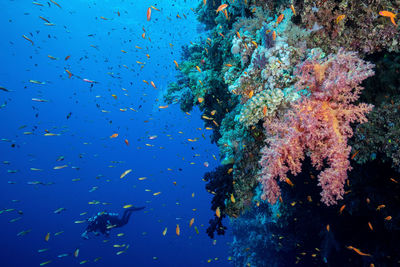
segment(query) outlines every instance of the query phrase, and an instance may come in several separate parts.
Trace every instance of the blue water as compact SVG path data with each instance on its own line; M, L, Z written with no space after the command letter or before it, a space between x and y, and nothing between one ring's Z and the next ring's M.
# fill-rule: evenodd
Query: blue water
M82 266L200 266L205 265L228 266L228 243L231 239L230 232L214 241L206 235L205 230L213 213L210 209L211 194L205 191L202 175L219 164L211 155L219 156L217 149L210 141L197 110L188 115L181 112L176 104L162 110L162 93L177 74L173 60L180 61L180 47L197 39L195 14L189 9L196 7L197 1L104 1L57 0L62 9L49 1L37 1L44 6L38 6L29 1L0 1L0 52L1 58L0 85L13 92L0 91L0 119L1 125L0 140L0 192L1 266L37 266L41 263L51 260L48 266L76 266L88 259ZM134 212L128 225L112 230L109 238L101 236L85 240L80 237L87 224L74 222L84 220L100 211L121 212L127 203L146 207L145 211ZM151 20L146 21L146 11L151 4L162 11L153 10ZM125 248L114 248L115 244L129 244L129 248L120 255L115 254ZM120 175L129 168L133 171L120 180ZM56 25L46 26L40 15ZM176 224L180 224L180 237L175 234ZM44 99L49 102L34 102L32 98ZM16 235L25 230L32 230L24 236ZM98 82L94 84L83 82L83 78ZM190 218L195 218L194 225L189 229ZM80 252L77 258L72 255L78 247ZM66 208L60 214L53 213L59 208ZM142 81L154 82L156 89ZM61 135L55 136L43 136L47 132ZM69 165L65 168L54 170L55 166ZM46 84L33 84L30 80L40 81ZM70 79L64 69L69 70L73 75ZM69 253L67 257L57 258L62 253ZM165 227L169 228L166 235L161 234ZM143 27L146 32L146 39L142 39ZM34 45L21 36L30 37ZM114 133L120 134L117 138L109 138ZM50 238L46 243L45 236L50 232ZM157 135L157 139L149 140L151 135ZM143 69L136 61L145 63ZM208 168L203 165L206 161L211 164ZM61 156L65 156L63 161L56 161ZM195 232L194 226L198 226L199 234ZM100 204L88 204L98 200ZM46 252L37 252L48 247ZM196 142L187 141L196 138ZM21 217L14 222L9 221Z

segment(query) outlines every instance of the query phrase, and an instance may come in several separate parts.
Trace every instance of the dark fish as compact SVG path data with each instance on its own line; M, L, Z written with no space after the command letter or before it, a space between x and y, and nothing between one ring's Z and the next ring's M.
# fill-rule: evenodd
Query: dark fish
M0 90L7 92L12 92L4 87L0 86Z

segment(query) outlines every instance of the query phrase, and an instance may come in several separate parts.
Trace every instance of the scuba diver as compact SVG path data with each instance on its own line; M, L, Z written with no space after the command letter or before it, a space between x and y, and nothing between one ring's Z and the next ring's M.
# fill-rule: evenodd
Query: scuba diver
M138 211L143 209L146 207L132 207L125 210L121 219L117 213L100 212L96 215L88 219L89 224L84 232L81 236L85 239L89 239L88 232L92 232L96 235L102 234L108 236L112 228L116 228L121 227L127 224L131 215L133 211Z

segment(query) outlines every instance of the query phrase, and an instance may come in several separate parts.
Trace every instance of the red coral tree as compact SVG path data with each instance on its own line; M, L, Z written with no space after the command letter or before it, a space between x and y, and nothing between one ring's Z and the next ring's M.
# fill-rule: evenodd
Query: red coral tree
M340 49L337 53L321 59L320 53L313 49L313 54L306 60L298 65L295 73L299 80L295 86L299 91L304 90L308 92L299 99L283 117L268 119L264 122L264 127L267 133L267 146L262 149L262 156L260 163L262 169L259 179L263 187L263 199L267 199L274 205L281 193L277 180L286 181L288 171L295 175L301 172L301 166L306 154L311 158L312 165L318 170L322 170L325 161L328 166L318 175L319 184L322 188L321 201L327 205L337 204L337 200L343 199L345 181L347 177L347 171L352 169L348 158L352 148L346 143L353 133L350 123L362 123L367 121L366 115L374 106L363 103L357 105L353 104L358 98L363 88L359 85L363 80L374 74L373 65L358 58L357 54Z

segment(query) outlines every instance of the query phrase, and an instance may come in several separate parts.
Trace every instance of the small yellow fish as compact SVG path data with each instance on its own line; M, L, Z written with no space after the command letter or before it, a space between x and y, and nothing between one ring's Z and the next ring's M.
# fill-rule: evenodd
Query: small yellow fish
M132 169L129 169L127 170L123 173L121 174L120 179L124 178L124 177L132 171Z
M236 201L233 194L231 194L230 199L232 203L235 203Z
M68 167L68 165L64 165L62 166L56 166L52 169L57 170L62 169Z
M160 194L161 194L161 192L157 192L152 194L154 195L152 196L156 196Z
M124 205L123 208L125 209L129 208L133 206L132 204L127 204L129 205Z
M44 134L44 136L60 136L60 134L49 133L45 133L47 134Z
M77 248L74 253L74 257L77 258L79 255L79 248Z
M164 237L167 233L167 228L166 226L162 233Z
M50 233L47 233L45 237L45 241L48 242L50 237Z

